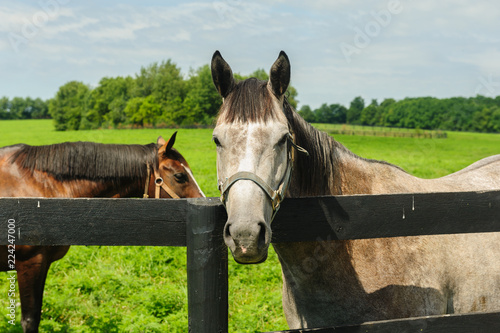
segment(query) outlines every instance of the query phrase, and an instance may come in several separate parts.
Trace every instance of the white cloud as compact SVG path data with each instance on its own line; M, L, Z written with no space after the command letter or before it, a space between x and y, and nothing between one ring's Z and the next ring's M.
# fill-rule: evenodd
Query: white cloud
M299 100L314 107L323 103L348 102L362 93L391 97L391 93L402 95L413 85L412 95L427 94L433 91L440 95L455 94L457 88L441 82L456 82L465 88L468 79L472 90L478 76L499 73L500 8L485 0L429 1L400 0L402 12L391 17L390 25L384 26L347 64L339 46L342 42L354 44L355 28L363 31L370 22L377 22L372 13L388 8L388 0L381 0L369 2L345 0L339 1L315 0L306 2L294 0L260 1L254 2L230 0L186 2L129 2L127 6L116 0L110 0L99 5L80 2L70 2L57 8L46 23L15 52L7 37L10 32L21 33L24 24L42 9L37 1L30 5L14 2L0 4L0 49L3 55L0 71L7 84L0 82L0 92L10 95L52 96L60 84L70 79L96 83L104 76L131 75L150 63L171 58L186 74L190 67L196 68L209 62L214 50L219 49L236 72L247 74L260 67L268 70L280 50L285 50L292 61L292 79L299 92ZM33 83L30 91L17 79L21 76L28 77Z
M69 34L76 33L84 35L82 32L94 25L100 21L97 19L84 16L79 16L75 15L69 20L58 22L48 25L44 29L43 33L43 37L48 38L57 38L62 37Z
M454 56L450 57L450 60L454 62L459 63L471 65L479 69L481 75L500 75L500 49L486 49L476 53L472 53L464 55Z

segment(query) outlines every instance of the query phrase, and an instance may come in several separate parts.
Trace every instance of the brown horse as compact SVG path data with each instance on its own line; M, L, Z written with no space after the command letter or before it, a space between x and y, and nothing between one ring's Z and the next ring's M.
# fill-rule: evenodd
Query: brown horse
M224 238L236 261L243 263L258 263L266 259L271 237L271 221L285 195L292 197L326 195L485 190L500 189L500 155L489 157L453 174L437 179L420 179L389 163L361 158L328 135L313 128L292 109L285 96L290 79L290 62L283 51L271 68L269 82L250 79L235 83L231 69L217 51L212 58L212 74L214 83L223 100L213 137L217 150L217 168L222 200L226 207L228 218L224 230ZM334 326L397 318L481 311L500 311L500 233L483 233L339 241L284 243L273 244L282 266L283 280L283 305L288 324L292 328ZM312 256L322 263L313 271L306 266ZM308 228L308 221L303 221L304 228Z
M204 197L185 159L174 147L176 132L167 142L160 136L156 144L140 145L119 145L84 142L66 143L43 146L14 145L0 149L0 197L64 197L68 198L85 197L160 197L164 198L195 197ZM16 267L21 303L22 317L21 321L24 332L37 332L40 320L44 285L48 270L52 262L62 258L69 251L69 246L16 246ZM7 271L7 246L0 246L0 271Z

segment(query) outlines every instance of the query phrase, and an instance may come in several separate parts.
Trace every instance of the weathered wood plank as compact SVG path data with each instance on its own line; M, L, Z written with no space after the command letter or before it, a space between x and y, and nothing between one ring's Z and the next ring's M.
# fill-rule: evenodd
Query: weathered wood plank
M227 218L224 209L216 209L220 203L217 197L206 199L194 199L189 201L187 229L187 276L188 296L189 332L197 333L228 332L228 252L223 240L223 223L219 223Z
M320 241L330 239L352 239L477 232L500 232L500 191L470 192L410 194L338 196L306 198L290 198L285 200L273 224L273 242ZM186 208L190 199L169 200L117 199L33 199L1 198L0 203L0 221L6 221L10 218L14 218L22 236L15 244L48 245L144 245L185 246ZM0 244L7 244L6 225L0 225ZM218 216L223 216L224 207L215 202L211 207L218 212ZM218 223L225 223L222 217Z
M366 333L390 333L394 332L417 333L425 332L440 333L469 333L473 332L488 333L495 333L500 332L500 312L491 312L489 313L477 313L454 315L433 316L401 319L372 322L358 325L339 327L322 328L279 331L279 333L357 333L361 332Z
M329 239L356 239L424 235L458 233L481 232L500 232L500 191L488 191L486 192L464 192L412 194L335 196L293 199L286 199L283 204L273 223L273 242L319 241Z
M176 200L160 199L93 199L25 198L1 198L0 203L0 244L7 244L7 219L14 219L16 228L16 245L143 245L186 246L186 214L187 200L183 199Z

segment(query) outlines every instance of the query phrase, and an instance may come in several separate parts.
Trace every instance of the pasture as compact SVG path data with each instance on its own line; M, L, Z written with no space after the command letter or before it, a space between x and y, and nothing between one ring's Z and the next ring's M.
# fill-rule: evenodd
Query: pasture
M74 246L65 258L53 264L47 280L41 326L42 331L102 332L185 332L187 328L187 304L185 274L185 248L127 247L78 247ZM475 161L487 156L500 153L500 135L448 132L448 139L430 139L336 136L337 140L359 155L369 158L382 159L400 166L414 175L426 178L441 176L460 169ZM281 281L279 264L273 252L264 265L241 266L237 264L230 258L229 270L230 282L230 331L235 332L265 331L285 328L286 324L281 309ZM106 143L147 143L155 141L158 134L168 138L174 130L149 129L135 130L110 130L67 132L55 132L50 121L0 121L0 146L23 142L34 145L39 145L67 141L94 141ZM207 196L218 196L215 171L215 147L211 140L211 130L180 129L175 147L186 157L200 185ZM7 295L7 274L0 273L0 295ZM0 330L8 332L11 327L6 320L0 321ZM0 297L0 308L7 308L6 297ZM20 327L16 327L10 332L21 332Z

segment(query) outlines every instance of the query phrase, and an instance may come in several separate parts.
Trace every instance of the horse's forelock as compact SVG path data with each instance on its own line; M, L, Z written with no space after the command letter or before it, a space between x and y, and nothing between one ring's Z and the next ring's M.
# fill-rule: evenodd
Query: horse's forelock
M236 83L226 98L219 112L218 123L251 122L265 122L271 119L276 119L278 112L282 110L276 110L272 95L267 86L267 81L262 81L255 78L252 78Z

